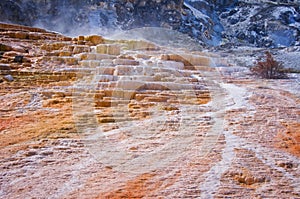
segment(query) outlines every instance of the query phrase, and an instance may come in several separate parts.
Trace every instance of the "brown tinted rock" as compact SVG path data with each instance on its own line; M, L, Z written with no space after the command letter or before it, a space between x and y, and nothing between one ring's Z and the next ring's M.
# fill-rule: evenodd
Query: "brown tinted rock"
M116 65L139 65L139 62L134 60L128 59L117 59L113 60L113 63Z
M211 66L211 60L209 57L200 55L193 54L189 54L183 53L181 54L165 54L161 55L161 60L170 60L184 63L185 66Z
M281 167L288 169L289 169L293 168L293 163L292 162L288 162L278 161L276 164Z
M257 183L257 180L254 179L258 179L253 176L253 175L248 169L244 168L243 167L242 171L241 171L238 173L237 174L233 172L232 175L234 175L234 177L239 183L249 185L254 185L252 184Z
M250 185L254 184L255 182L253 177L251 176L249 176L245 178L245 184Z
M90 47L86 45L77 45L73 48L73 52L71 53L77 54L85 52L90 52Z
M84 41L84 38L86 37L82 36L78 36L77 42L78 41Z
M59 54L59 56L71 56L72 54L72 52L66 51L61 51Z
M27 156L32 156L37 155L37 151L33 150L31 150L29 151L23 155Z
M68 43L64 42L54 42L56 43L51 43L47 44L47 43L42 45L41 48L43 50L51 51L58 50L59 50L68 45L69 45Z
M119 55L121 50L120 45L116 44L101 44L97 45L96 49L97 53L104 54L115 55Z
M104 41L103 37L102 37L98 35L92 35L85 37L85 40L90 42L94 45L102 44Z
M12 47L13 49L12 50L17 52L24 53L28 53L27 49L23 48L25 47L18 46L14 46Z
M13 48L11 46L4 44L0 44L0 51L11 51Z
M21 65L25 68L28 67L28 68L32 66L32 64L30 63L24 63Z
M11 70L10 64L0 64L0 70Z
M159 50L160 48L153 43L147 41L141 40L127 40L129 41L125 41L123 42L127 44L127 49L132 50Z
M79 57L82 60L99 60L103 61L104 60L108 60L116 58L116 56L106 54L92 53L82 53L75 56Z
M25 32L15 32L14 37L20 39L29 39L29 33Z
M28 38L32 40L37 40L44 39L43 35L39 33L29 33Z

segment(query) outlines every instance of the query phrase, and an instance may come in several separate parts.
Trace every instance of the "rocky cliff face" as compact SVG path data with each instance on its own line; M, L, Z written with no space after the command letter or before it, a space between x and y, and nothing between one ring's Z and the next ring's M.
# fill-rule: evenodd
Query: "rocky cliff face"
M259 1L217 0L153 0L149 1L141 0L116 0L112 1L100 0L90 0L80 1L72 0L54 1L46 0L32 1L34 0L18 1L5 0L0 2L0 11L1 21L10 22L26 25L33 25L42 27L71 35L75 35L81 33L103 33L109 30L117 30L121 29L126 30L141 27L165 27L185 33L196 39L201 43L210 46L216 46L249 45L261 47L277 47L284 46L299 45L300 18L299 9L299 3L295 1Z
M266 47L274 47L295 45L299 45L299 23L300 19L299 10L299 4L288 4L250 3L241 2L231 9L220 13L220 18L221 22L224 26L225 32L223 32L223 38L236 43L253 44L251 45Z

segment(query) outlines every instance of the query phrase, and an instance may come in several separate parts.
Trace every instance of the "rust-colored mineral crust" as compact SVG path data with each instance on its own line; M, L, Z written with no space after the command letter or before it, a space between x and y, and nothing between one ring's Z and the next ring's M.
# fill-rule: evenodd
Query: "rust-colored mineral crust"
M299 90L295 89L291 91L291 85L298 87L295 79L279 80L268 80L256 79L248 74L247 69L240 67L212 67L216 62L226 64L226 58L222 58L215 54L203 52L191 52L186 49L175 49L140 40L111 40L95 35L72 38L41 29L8 24L0 24L0 188L0 198L259 198L300 198L300 165L299 147L300 117Z

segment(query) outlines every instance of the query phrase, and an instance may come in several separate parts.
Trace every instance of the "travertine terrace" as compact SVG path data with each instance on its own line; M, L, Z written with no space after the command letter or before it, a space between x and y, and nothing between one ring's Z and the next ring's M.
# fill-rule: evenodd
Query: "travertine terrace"
M111 40L95 35L72 38L41 29L0 23L0 48L1 52L0 67L0 148L0 198L260 198L300 198L300 149L299 144L300 118L299 83L296 79L276 80L267 80L257 79L249 74L248 69L240 66L226 66L226 58L207 52L191 52L186 49L175 49L140 40Z

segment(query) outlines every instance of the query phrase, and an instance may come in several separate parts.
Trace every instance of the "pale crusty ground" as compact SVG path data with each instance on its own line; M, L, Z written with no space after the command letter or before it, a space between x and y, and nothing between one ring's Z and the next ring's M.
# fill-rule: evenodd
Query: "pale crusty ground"
M242 68L230 69L225 67L213 69L204 66L184 67L179 74L170 70L177 64L161 59L160 55L166 53L166 49L121 51L124 55L112 57L116 60L133 59L147 64L161 62L159 73L165 70L173 77L158 75L144 75L146 79L154 77L162 85L166 82L193 85L194 90L182 89L178 91L163 88L145 92L139 88L129 92L131 97L121 100L114 84L110 84L112 90L101 91L108 82L97 79L95 73L87 73L77 61L62 58L58 59L60 53L74 57L81 53L92 53L85 51L95 45L90 41L81 41L22 27L1 25L2 35L0 43L18 46L18 48L4 53L1 63L10 64L11 71L1 71L2 76L12 74L16 81L0 83L0 158L0 198L300 198L299 146L300 117L299 90L290 91L291 85L295 85L295 79L283 80L263 80L255 78ZM77 53L71 52L69 47L52 47L59 51L41 49L44 44L50 45L53 41L69 46L86 45ZM6 31L36 34L39 40L25 38ZM28 59L27 63L14 63L13 59L16 54L23 54ZM210 54L200 54L212 59L218 56ZM134 73L131 73L131 78L143 78ZM69 69L62 72L53 72L65 68ZM29 50L29 54L21 50L25 48ZM177 62L179 57L173 57Z

